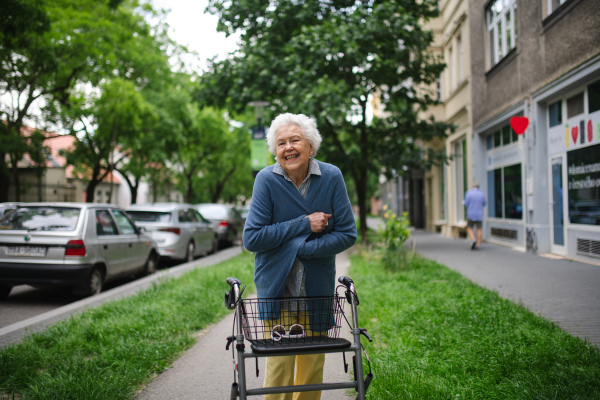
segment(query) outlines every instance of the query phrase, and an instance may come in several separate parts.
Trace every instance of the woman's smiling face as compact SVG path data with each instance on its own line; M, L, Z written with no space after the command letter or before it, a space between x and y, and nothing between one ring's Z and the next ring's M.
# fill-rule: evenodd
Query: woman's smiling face
M294 124L290 124L282 127L276 132L276 153L278 162L291 178L304 178L308 172L309 160L313 153L313 147L304 136L300 127Z

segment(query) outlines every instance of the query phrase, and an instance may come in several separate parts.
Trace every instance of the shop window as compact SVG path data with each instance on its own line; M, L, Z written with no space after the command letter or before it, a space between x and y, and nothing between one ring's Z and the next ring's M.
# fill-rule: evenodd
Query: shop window
M567 119L569 119L584 113L584 102L583 98L584 98L583 92L580 93L566 100L567 106Z
M588 86L588 112L591 113L600 110L600 81L596 81L598 82L593 83Z
M514 219L522 219L522 184L521 163L500 168L494 170L488 171L488 215L493 218Z
M570 223L590 225L600 225L600 163L598 159L598 155L600 151L600 144L590 146L567 152L568 174L568 191L569 219Z
M487 149L489 150L500 147L509 145L513 143L518 142L518 136L512 129L510 125L507 125L487 136Z
M491 65L495 65L513 49L516 47L517 31L517 4L516 0L495 0L486 11L488 36L488 46Z
M553 127L562 124L562 101L560 100L553 103L548 106L549 122L549 127Z

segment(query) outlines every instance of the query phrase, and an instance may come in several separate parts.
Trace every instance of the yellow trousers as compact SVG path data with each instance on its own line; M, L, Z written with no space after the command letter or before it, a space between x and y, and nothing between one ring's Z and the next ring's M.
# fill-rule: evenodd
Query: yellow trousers
M307 354L303 355L279 356L267 357L264 387L287 386L295 385L318 384L323 383L323 370L325 359L325 354ZM286 310L282 310L279 319L267 321L264 321L265 331L265 337L270 339L270 332L276 325L281 325L288 329L294 324L301 324L307 336L313 335L309 328L308 313L302 312L297 314ZM319 400L321 396L321 391L312 391L310 392L302 392L265 395L264 400Z

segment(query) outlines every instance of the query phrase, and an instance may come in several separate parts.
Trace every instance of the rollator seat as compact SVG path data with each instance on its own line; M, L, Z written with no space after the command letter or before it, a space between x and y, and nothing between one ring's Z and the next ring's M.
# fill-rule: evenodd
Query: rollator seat
M305 341L291 340L274 341L270 339L253 341L251 345L252 351L258 354L270 354L294 352L307 352L317 350L330 350L347 348L351 346L351 342L343 338L328 338L325 340L318 340L314 341L310 340Z

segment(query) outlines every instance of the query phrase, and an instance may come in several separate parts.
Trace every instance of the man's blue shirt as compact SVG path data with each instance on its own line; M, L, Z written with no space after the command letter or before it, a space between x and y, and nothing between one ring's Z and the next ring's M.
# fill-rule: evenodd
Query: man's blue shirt
M474 188L466 192L465 197L464 203L467 208L467 218L473 221L483 221L483 211L486 204L486 200L485 195L478 188Z

